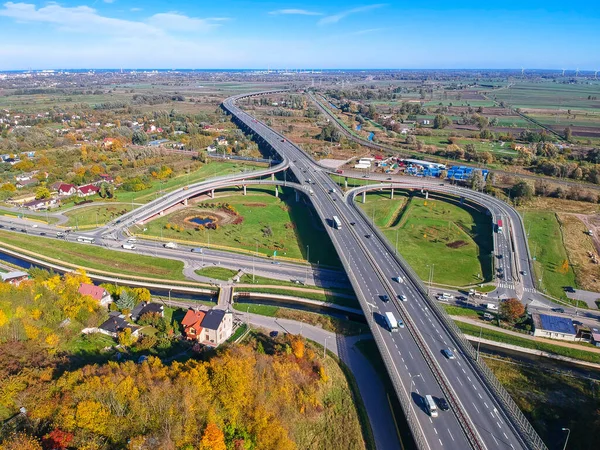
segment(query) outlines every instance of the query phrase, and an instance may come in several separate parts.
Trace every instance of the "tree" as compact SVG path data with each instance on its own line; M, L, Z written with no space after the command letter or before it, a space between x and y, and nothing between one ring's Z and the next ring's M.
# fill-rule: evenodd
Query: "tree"
M572 137L572 131L570 127L566 127L564 131L564 137L567 141L571 141Z
M118 300L116 302L117 305L121 311L126 310L131 310L134 306L134 299L133 295L129 292L125 290L123 290L120 295Z
M0 450L42 450L42 447L38 440L23 433L17 433L10 438L1 443L0 444Z
M201 448L204 450L226 450L226 448L223 431L214 423L210 422L207 426L203 434L201 441Z
M132 139L132 143L136 145L146 145L148 141L148 139L147 134L142 131L135 131L133 134Z
M470 180L471 187L473 190L482 191L485 186L485 180L481 171L479 170L474 170L472 176Z
M449 125L451 123L450 119L443 115L439 114L435 116L434 121L434 128L438 129L442 129Z
M533 186L529 183L523 180L516 183L511 189L511 193L514 199L519 203L529 200L533 197L534 191Z
M43 185L36 190L36 199L47 199L51 197L51 193L49 189Z
M292 350L297 359L301 359L303 358L305 350L304 342L300 339L302 338L298 338L293 340L291 344L292 346Z
M513 324L521 317L525 314L525 307L518 299L514 298L510 298L500 303L499 308L499 313L501 318L512 324Z

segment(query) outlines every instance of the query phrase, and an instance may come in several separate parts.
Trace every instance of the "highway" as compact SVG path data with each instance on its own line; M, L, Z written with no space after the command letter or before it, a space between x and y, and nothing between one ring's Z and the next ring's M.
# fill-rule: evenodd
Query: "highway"
M267 142L283 157L289 161L289 169L299 182L312 186L313 194L310 198L322 220L329 225L327 229L368 320L406 414L417 444L421 448L545 448L532 429L527 429L528 436L516 427L519 423L523 426L522 418L511 417L482 373L468 351L463 351L464 345L447 324L431 306L432 301L422 291L419 282L393 254L368 221L356 208L351 199L340 196L338 187L326 171L285 138L250 116L236 106L237 96L226 100L222 106L233 115L241 126ZM422 397L427 394L446 398L452 407L450 412L442 412L438 418L430 418L422 408ZM382 314L389 310L405 321L407 327L397 332L389 332L383 325ZM448 361L440 351L445 348L456 349L457 359ZM333 229L332 216L338 216L342 224L341 229ZM392 277L402 276L403 283L392 282ZM398 295L406 295L407 302L400 302ZM390 297L388 302L381 301L384 295Z

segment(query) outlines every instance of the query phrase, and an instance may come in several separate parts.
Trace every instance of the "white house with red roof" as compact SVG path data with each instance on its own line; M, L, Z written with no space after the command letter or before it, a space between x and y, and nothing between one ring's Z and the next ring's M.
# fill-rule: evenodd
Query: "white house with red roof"
M99 192L99 188L93 184L86 184L88 185L79 186L77 189L77 193L78 197L86 197L94 195L98 193Z
M89 295L97 301L103 306L107 306L112 302L112 298L110 294L107 290L99 286L92 284L82 282L78 290L81 295Z
M74 195L77 191L75 185L61 182L57 182L59 183L56 183L52 186L56 191L59 196L64 196L62 197Z

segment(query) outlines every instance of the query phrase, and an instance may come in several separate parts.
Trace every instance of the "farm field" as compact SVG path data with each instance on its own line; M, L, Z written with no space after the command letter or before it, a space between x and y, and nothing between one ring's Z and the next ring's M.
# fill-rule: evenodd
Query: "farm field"
M375 215L375 222L394 247L397 239L399 252L423 280L428 281L430 266L434 266L433 283L457 286L465 286L492 280L491 254L492 248L492 221L484 214L441 200L416 197L407 198L396 191L394 200L389 200L389 192L368 193L366 204L358 203L368 216Z
M217 191L215 200L207 199L201 203L229 203L242 219L240 224L229 223L219 226L217 230L200 229L184 219L195 216L206 216L209 212L202 212L198 206L189 207L156 219L146 224L147 230L143 234L170 239L189 241L204 245L221 246L255 252L258 243L258 253L272 257L276 251L276 257L284 257L304 260L307 256L307 246L310 246L310 261L338 267L339 261L328 237L322 231L322 226L317 219L313 219L312 211L303 203L294 201L294 191L284 189L279 198L274 197L274 188L266 187L258 189L248 189L248 196L243 196L239 190L230 190ZM167 224L183 227L181 232L167 226Z
M12 245L62 262L98 270L111 272L118 274L175 280L187 280L183 273L183 263L179 261L140 255L133 256L129 253L110 250L94 245L89 245L52 239L54 240L23 234L0 231L0 242Z

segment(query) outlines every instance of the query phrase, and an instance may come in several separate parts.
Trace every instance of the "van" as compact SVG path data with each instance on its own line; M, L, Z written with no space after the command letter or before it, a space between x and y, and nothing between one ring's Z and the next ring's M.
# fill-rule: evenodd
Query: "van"
M164 246L166 248L172 249L176 249L177 248L177 244L172 242L167 242L169 243L165 243Z
M123 245L122 243L122 248L125 249L133 250L137 247L132 243L124 243Z
M432 396L430 395L426 395L425 398L425 407L428 414L432 417L437 417L438 413L437 406Z
M499 308L498 305L490 303L489 302L486 306L487 309L490 310L494 311L498 311Z

